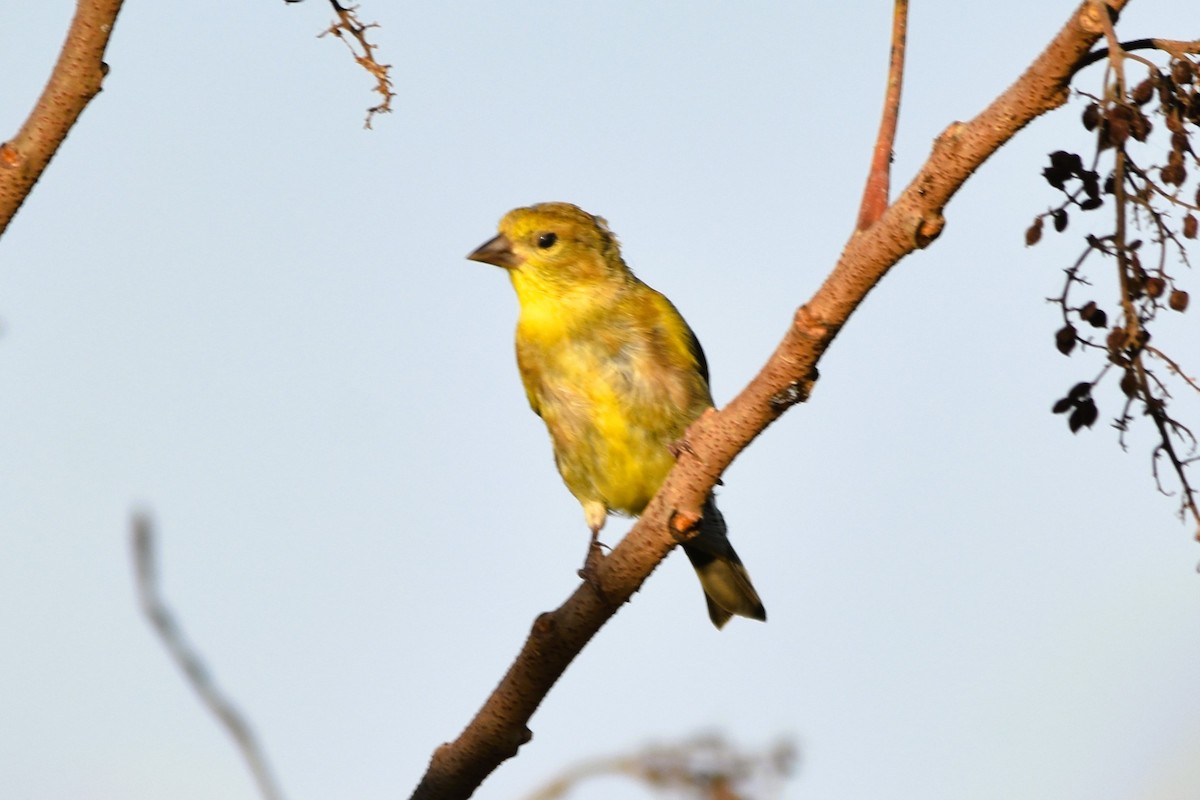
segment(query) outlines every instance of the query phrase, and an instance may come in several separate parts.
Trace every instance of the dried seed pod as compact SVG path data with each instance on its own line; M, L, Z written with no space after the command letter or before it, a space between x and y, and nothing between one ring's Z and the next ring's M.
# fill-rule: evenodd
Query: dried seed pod
M1064 413L1074 407L1074 403L1069 397L1064 397L1057 401L1052 408L1052 413L1057 414Z
M1074 402L1078 402L1089 396L1092 383L1084 381L1076 384L1069 390L1067 397Z
M1145 292L1149 297L1157 299L1165 293L1166 285L1165 281L1159 277L1156 276L1147 278L1144 284L1144 288Z
M1086 130L1090 131L1094 130L1099 123L1100 119L1100 108L1097 104L1093 103L1085 108L1082 117L1082 123Z
M1069 355L1075 347L1077 339L1076 330L1072 324L1068 324L1057 331L1055 335L1056 348L1064 355Z
M1065 209L1060 208L1052 212L1052 216L1055 230L1061 233L1067 228L1068 222L1068 215Z
M1060 190L1064 190L1066 180L1083 171L1082 160L1079 155L1060 150L1049 154L1050 166L1044 169L1042 174L1050 185Z
M1130 122L1130 134L1138 141L1145 142L1153 126L1149 119L1139 109Z
M1198 228L1197 218L1190 213L1183 218L1182 230L1183 236L1188 239L1193 239L1197 238Z
M1188 61L1180 59L1175 61L1171 64L1171 76L1175 83L1182 85L1187 85L1192 83L1193 79L1192 65Z
M1168 303L1170 308L1176 311L1183 312L1187 309L1189 301L1189 295L1187 291L1177 289L1172 291Z
M1099 308L1094 301L1090 301L1078 310L1081 318L1095 328L1107 328L1107 316L1105 311Z
M1083 171L1083 163L1081 157L1076 153L1059 150L1050 154L1051 164L1052 168L1063 170L1069 174L1076 174Z
M1109 139L1112 145L1121 146L1125 144L1129 137L1131 132L1131 128L1130 121L1122 118L1110 117L1106 127Z
M1170 106L1174 98L1175 85L1169 76L1159 74L1159 79L1156 83L1160 102L1163 106Z
M1120 381L1120 389L1127 397L1132 398L1136 397L1138 389L1138 381L1133 369L1127 369L1124 373Z
M1113 354L1117 354L1125 348L1127 337L1125 329L1121 327L1113 327L1106 340L1106 344L1108 348Z
M1133 102L1140 106L1146 104L1153 97L1154 83L1154 77L1148 77L1136 86L1131 95Z
M1025 231L1025 240L1026 246L1031 246L1037 244L1041 237L1043 228L1043 217L1038 217L1030 227Z
M1186 179L1186 170L1180 162L1175 164L1169 164L1161 169L1161 179L1165 184L1179 186L1183 184Z
M1073 433L1079 430L1083 427L1091 427L1098 417L1098 409L1093 400L1089 398L1077 406L1068 419L1069 428Z

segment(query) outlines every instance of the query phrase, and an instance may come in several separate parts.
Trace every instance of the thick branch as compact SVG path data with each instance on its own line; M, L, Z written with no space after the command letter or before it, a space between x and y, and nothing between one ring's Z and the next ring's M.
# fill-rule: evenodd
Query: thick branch
M0 146L0 234L1 236L86 106L99 92L108 68L102 59L123 0L78 0L76 12L59 57L48 82L34 108L16 136Z
M664 485L627 536L602 563L597 576L604 595L583 584L559 609L539 616L524 647L502 681L458 739L437 749L413 799L468 798L485 777L531 737L526 723L565 668L622 603L626 602L681 537L674 524L697 508L738 453L792 404L805 400L816 374L817 362L851 314L871 290L900 258L931 243L942 230L942 209L981 164L1029 122L1066 102L1071 71L1102 34L1103 5L1091 1L1083 3L1019 80L969 123L954 123L936 140L931 156L909 186L873 226L852 236L833 271L810 301L799 309L781 344L753 381L724 410L703 415L688 431L688 444ZM1118 12L1129 0L1111 0L1109 7Z

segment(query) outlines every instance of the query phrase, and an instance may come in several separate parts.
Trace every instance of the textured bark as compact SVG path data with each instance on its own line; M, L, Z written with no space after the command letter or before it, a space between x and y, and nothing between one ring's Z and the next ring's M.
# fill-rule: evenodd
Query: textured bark
M0 145L0 234L1 236L89 102L98 94L108 69L103 56L123 0L78 0L76 11L58 60L41 96L16 136Z
M707 494L735 457L790 406L806 399L816 377L816 364L836 335L868 293L902 257L933 242L944 226L943 208L981 164L1033 119L1064 104L1068 96L1068 83L1076 66L1103 33L1102 14L1119 12L1129 0L1111 0L1107 4L1085 1L1021 77L972 121L952 124L935 140L932 154L911 183L871 226L853 234L832 272L811 299L798 310L781 343L757 376L725 409L704 414L689 430L676 467L632 530L604 561L597 574L601 592L584 583L560 608L539 617L518 657L471 723L454 742L439 746L412 797L419 800L469 798L487 775L532 737L526 723L565 668L609 618L637 590L666 554L686 535Z

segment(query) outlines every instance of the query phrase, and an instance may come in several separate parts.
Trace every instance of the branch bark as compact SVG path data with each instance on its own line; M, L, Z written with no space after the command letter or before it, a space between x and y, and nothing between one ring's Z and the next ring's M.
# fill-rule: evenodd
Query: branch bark
M0 235L2 235L87 105L99 92L108 69L103 57L123 0L78 0L75 14L57 62L42 94L16 136L0 145Z
M887 208L890 189L890 172L901 97L906 46L908 0L894 0L892 36L885 101L876 143L873 152L870 170L861 203L857 226L858 231L864 230L874 224Z
M750 384L724 410L707 413L692 425L678 463L632 530L602 563L596 574L602 593L584 583L559 609L539 616L520 654L476 716L455 741L439 746L412 798L420 800L468 798L491 771L532 737L526 723L570 662L622 604L626 602L684 534L678 522L696 515L706 495L736 456L790 406L806 399L817 376L816 364L858 305L899 259L930 244L944 228L943 208L982 163L1035 118L1062 105L1068 98L1070 76L1104 31L1103 14L1120 12L1129 0L1085 0L1043 51L1013 85L970 122L954 122L935 140L932 154L910 184L873 225L853 233L831 274L810 300L798 310L780 345Z

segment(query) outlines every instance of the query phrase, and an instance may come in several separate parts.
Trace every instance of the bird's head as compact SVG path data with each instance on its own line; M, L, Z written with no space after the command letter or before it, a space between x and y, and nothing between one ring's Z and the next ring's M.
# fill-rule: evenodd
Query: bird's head
M568 203L552 202L511 210L499 223L499 234L468 255L469 259L502 267L508 269L519 294L524 290L551 293L560 293L583 287L596 287L626 282L629 272L620 255L617 241L604 220Z

